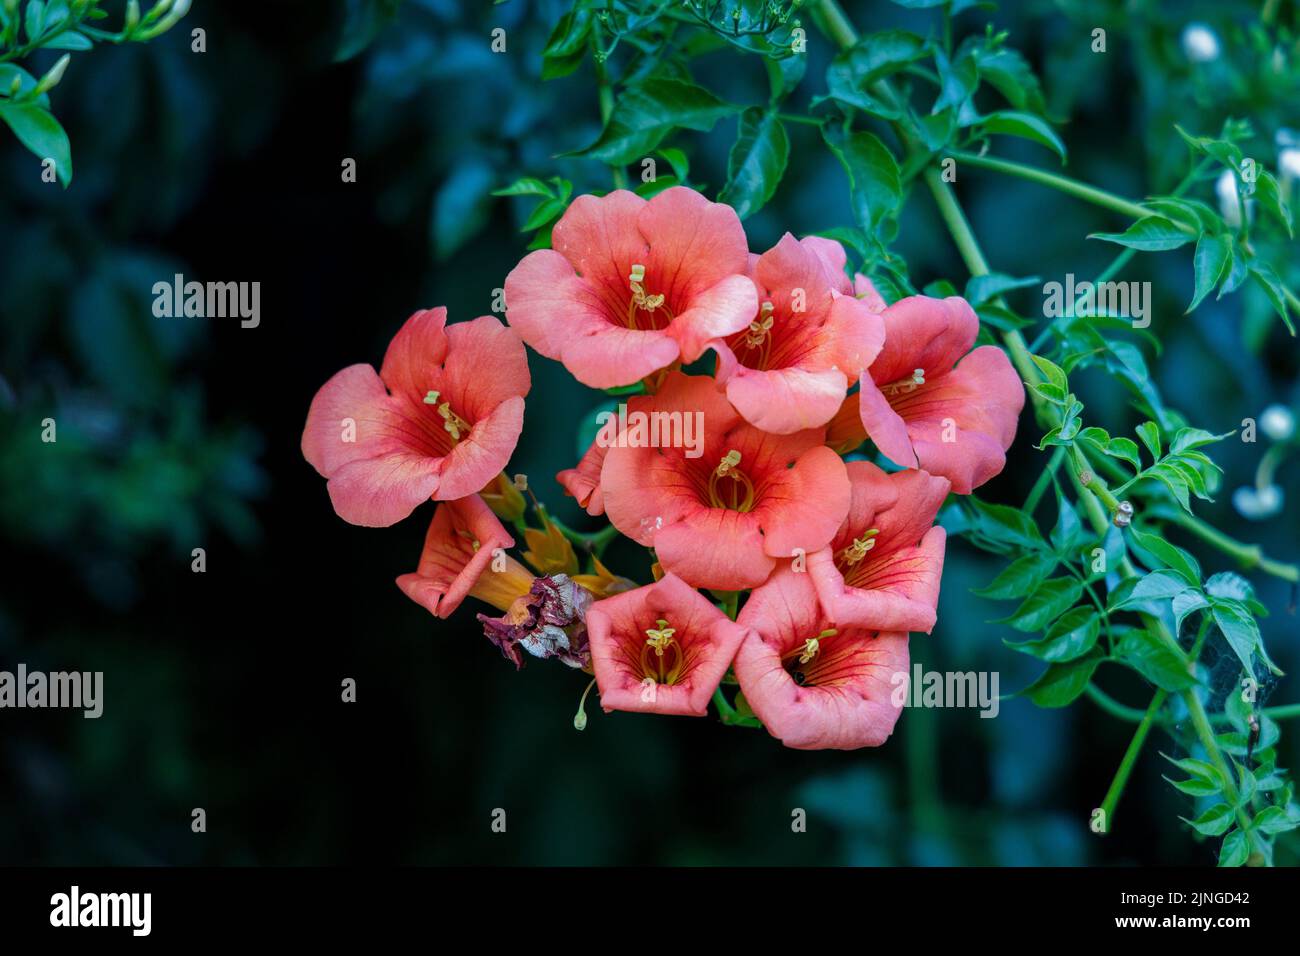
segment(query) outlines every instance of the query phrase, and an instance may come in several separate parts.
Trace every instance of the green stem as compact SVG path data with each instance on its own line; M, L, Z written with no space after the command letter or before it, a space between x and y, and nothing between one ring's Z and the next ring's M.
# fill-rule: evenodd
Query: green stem
M1199 518L1177 509L1160 509L1159 516L1184 528L1205 542L1233 558L1241 568L1246 570L1257 569L1271 575L1292 583L1300 582L1300 567L1275 560L1266 556L1259 545L1238 541Z
M1116 700L1092 683L1085 688L1085 693L1104 711L1121 720L1131 723L1140 723L1144 716L1144 711L1126 705ZM1256 713L1278 721L1300 717L1300 704L1291 704L1259 709ZM1231 721L1226 715L1212 714L1210 717L1211 723L1227 724ZM1172 724L1173 720L1170 716L1161 714L1156 716L1156 722L1162 725Z
M857 33L836 0L816 0L810 11L818 28L841 49L846 49L857 43Z
M614 96L605 62L606 54L602 49L598 40L599 27L592 30L591 41L592 57L597 81L600 112L603 126L607 126L614 110ZM611 166L612 179L616 189L626 189L628 185L625 169L621 166Z
M950 155L959 163L1000 172L1044 185L1098 206L1106 208L1131 218L1140 219L1155 215L1155 212L1132 201L1086 183L1056 173L1013 161L966 151L955 151ZM1180 223L1175 223L1183 232L1196 233L1194 227Z
M1136 708L1130 707L1115 700L1095 685L1090 683L1085 688L1086 695L1096 703L1103 710L1119 719L1133 723L1140 723L1145 717L1145 712ZM1162 722L1157 715L1156 721Z
M1105 795L1101 804L1103 833L1109 833L1116 808L1152 725L1167 696L1163 689L1156 691L1147 709L1141 718L1128 747Z
M1234 808L1238 824L1255 851L1247 865L1261 865L1266 858L1266 850L1259 835L1252 825L1252 821L1245 807L1238 806L1240 801L1236 783L1236 776L1222 754L1202 702L1192 688L1182 694L1198 738L1205 749L1211 762L1221 773L1225 782L1223 794L1228 804Z
M548 515L548 520L567 538L575 545L599 555L603 552L604 548L618 536L619 532L612 524L598 531L586 533L577 531L569 527L557 519Z
M1022 509L1026 514L1032 516L1046 490L1064 458L1067 450L1066 446L1061 445L1056 447L1046 467L1036 481Z
M1083 450L1077 445L1071 445L1078 470L1078 478L1079 484L1089 489L1106 507L1113 517L1119 510L1120 502L1110 490L1105 482L1092 467Z

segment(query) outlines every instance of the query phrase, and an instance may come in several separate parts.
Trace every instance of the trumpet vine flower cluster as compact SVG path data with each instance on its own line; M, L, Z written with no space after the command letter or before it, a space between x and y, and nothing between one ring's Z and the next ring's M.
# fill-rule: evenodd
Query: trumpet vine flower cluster
M908 672L908 634L934 628L946 542L936 517L948 494L966 495L1001 471L1026 397L1020 378L1000 347L975 346L979 320L965 299L911 296L888 305L866 278L847 274L845 250L833 239L785 235L770 250L754 255L735 210L681 186L647 199L623 190L577 197L553 228L551 247L528 253L505 280L506 324L489 315L449 326L444 308L418 312L396 333L380 370L354 364L329 379L312 402L301 444L306 459L324 476L337 514L354 525L391 526L431 498L436 503L417 568L396 581L403 592L438 618L447 618L469 596L496 608L502 615L478 614L488 640L519 668L527 657L554 659L593 676L603 710L704 716L713 700L723 715L761 725L790 748L849 749L882 744L898 720L894 675ZM632 391L623 421L700 422L692 443L661 440L682 430L603 432L575 465L555 477L587 514L609 520L605 532L572 533L533 501L540 528L528 526L521 482L504 474L521 432L530 379L525 344L592 388ZM600 558L615 535L646 549L642 583L611 571ZM503 519L525 538L521 559L509 555L516 542ZM721 689L739 684L733 705Z

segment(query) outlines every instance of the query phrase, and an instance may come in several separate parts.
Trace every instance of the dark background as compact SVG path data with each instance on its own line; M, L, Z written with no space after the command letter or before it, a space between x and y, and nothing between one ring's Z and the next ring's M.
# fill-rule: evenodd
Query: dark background
M79 53L52 99L72 139L76 178L67 192L40 182L38 161L0 134L0 533L0 668L104 670L105 716L92 722L70 711L0 711L0 862L11 864L609 863L1212 864L1217 851L1178 823L1191 803L1163 782L1159 751L1182 753L1179 740L1153 733L1105 841L1086 830L1133 730L1082 700L1063 712L1006 700L996 721L965 711L907 711L886 747L849 754L789 752L763 733L695 720L597 712L581 734L570 723L585 677L536 661L517 674L481 636L471 604L440 623L399 593L392 579L415 566L432 505L392 529L358 529L339 520L297 444L311 395L343 365L381 360L385 343L413 310L445 303L454 321L483 314L524 247L524 205L486 195L519 175L566 175L579 191L609 188L603 166L554 156L593 140L600 122L590 67L545 85L537 77L540 48L564 4L409 2L358 57L333 63L341 35L357 37L365 3L199 3L177 30L148 46ZM1071 149L1070 173L1133 197L1169 187L1186 168L1170 122L1214 133L1226 114L1251 115L1263 131L1299 124L1293 87L1194 75L1177 42L1186 22L1203 18L1244 49L1214 69L1253 70L1245 27L1255 5L1028 4L961 16L960 32L997 22L1039 68ZM1151 362L1168 401L1207 428L1224 432L1272 402L1296 404L1296 349L1260 301L1241 295L1182 316L1191 288L1190 255L1141 256L1124 276L1154 281L1163 358ZM1114 252L1082 237L1124 225L1113 217L1031 185L972 172L958 187L994 267L1012 275L1094 275ZM1028 684L1038 666L1002 647L1004 606L970 595L994 573L985 556L953 542L935 634L913 638L913 658L933 670L1000 670L1003 694ZM577 459L576 430L601 397L575 384L559 366L530 353L534 379L523 437L512 464L566 520L585 521L550 477ZM790 171L773 204L746 225L753 245L850 222L843 173L811 134L796 128ZM243 330L236 319L154 319L150 286L180 271L187 279L261 282L261 327ZM1250 482L1263 445L1224 445L1225 488L1206 514L1285 560L1296 559L1295 508L1255 525L1231 512L1230 489ZM916 192L902 217L900 245L916 283L966 276L926 197ZM702 62L698 79L733 102L758 102L765 83L759 63L725 54ZM1021 502L1044 462L1027 416L1006 472L980 492L991 501ZM1269 645L1284 670L1300 665L1286 587L1257 576ZM699 182L721 184L735 120L683 140ZM1084 382L1090 412L1119 435L1138 421L1116 382ZM889 3L846 5L860 28L928 22ZM830 45L810 30L810 65L798 102L820 92ZM1094 24L1111 26L1105 61L1079 59ZM1115 697L1145 707L1148 687L1104 678ZM616 570L646 580L643 558L614 550ZM1003 151L1048 167L1047 153L1006 143ZM1283 765L1296 763L1295 727L1283 725ZM508 29L508 54L489 52L492 27ZM189 29L207 30L207 53L189 52ZM58 443L38 441L44 417L58 421ZM190 832L193 807L206 808L208 833ZM790 832L794 807L808 810L808 833ZM357 183L341 183L342 158L358 160ZM207 549L207 573L190 572L193 547ZM358 703L341 703L340 681L357 681ZM1282 680L1273 702L1297 700L1293 679ZM493 809L508 811L508 833L491 833ZM1229 567L1221 556L1197 549L1210 571ZM1292 499L1300 490L1285 465L1278 478Z

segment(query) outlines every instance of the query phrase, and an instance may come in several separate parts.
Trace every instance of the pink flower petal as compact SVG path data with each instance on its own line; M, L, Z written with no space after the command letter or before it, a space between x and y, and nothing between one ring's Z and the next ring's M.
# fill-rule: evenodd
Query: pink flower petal
M420 311L410 316L390 341L380 371L380 378L393 396L409 404L419 404L431 386L429 381L428 371L442 365L448 354L449 343L446 329L447 311L444 306Z
M526 350L517 333L492 316L482 316L471 321L454 324L447 328L448 350L441 377L441 400L450 402L452 409L471 423L485 418L498 406L512 398L527 396L531 386Z
M808 569L825 615L831 622L857 625L877 630L930 632L934 625L947 534L933 524L949 490L949 481L914 469L888 474L869 462L850 462L847 468L853 488L849 513L830 547L808 557ZM875 530L870 549L854 562L841 556L870 530Z
M504 287L508 322L526 343L546 357L559 360L566 342L575 337L592 334L610 325L608 299L603 297L598 287L576 273L572 264L552 248L531 252L508 274Z
M758 309L758 298L753 283L744 275L731 275L692 297L690 308L675 317L667 331L679 344L683 361L688 363L697 360L711 343L745 329L753 319Z
M329 495L339 516L353 524L375 527L388 526L402 519L438 490L443 460L421 432L408 419L401 401L389 395L372 366L355 364L336 373L317 393L309 410L301 445L304 456L328 482Z
M978 333L978 318L965 300L954 296L940 299L923 296L912 296L898 301L880 313L885 325L885 344L870 368L871 379L881 386L910 377L916 368L922 368L928 381L938 373L947 373L972 346Z

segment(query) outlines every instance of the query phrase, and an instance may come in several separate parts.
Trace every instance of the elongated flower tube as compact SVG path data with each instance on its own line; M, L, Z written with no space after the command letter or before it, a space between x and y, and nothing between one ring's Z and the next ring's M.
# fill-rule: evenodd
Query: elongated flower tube
M453 501L439 503L429 527L416 571L397 577L396 582L405 594L436 617L446 618L469 596L476 597L502 610L508 609L516 598L528 593L535 576L519 562L504 553L515 542L478 494Z

